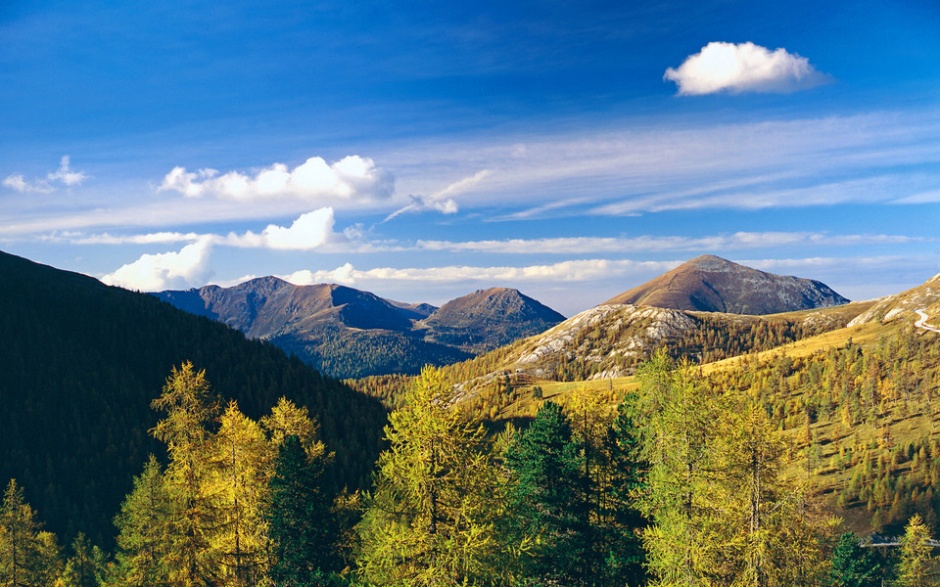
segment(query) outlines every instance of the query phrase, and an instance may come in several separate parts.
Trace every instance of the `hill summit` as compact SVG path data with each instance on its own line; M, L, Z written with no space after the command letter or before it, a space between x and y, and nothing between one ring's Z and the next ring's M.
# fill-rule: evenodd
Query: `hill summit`
M427 318L417 324L417 328L427 328L427 339L473 351L489 350L541 332L565 320L564 316L515 289L507 288L491 288L484 290L479 290L446 303Z
M763 315L841 305L850 301L819 281L764 272L712 255L702 255L644 284L629 290L609 300L604 304L632 304L691 311L722 312L738 314Z

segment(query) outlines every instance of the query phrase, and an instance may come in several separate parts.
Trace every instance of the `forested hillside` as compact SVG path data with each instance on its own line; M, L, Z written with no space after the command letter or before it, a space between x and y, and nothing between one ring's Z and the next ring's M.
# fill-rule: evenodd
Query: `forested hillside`
M632 375L637 365L658 348L665 348L674 359L687 358L696 363L707 363L738 355L766 350L844 327L854 318L871 307L872 301L816 310L765 316L749 316L720 313L693 312L628 305L604 305L587 310L540 334L465 361L444 367L445 377L460 389L464 398L470 398L492 414L518 400L513 390L528 388L546 381L571 382L617 378ZM355 387L392 405L402 389L401 378L375 377L352 382Z
M241 410L251 418L260 418L283 396L308 409L320 425L320 437L337 456L332 484L366 487L377 453L386 411L376 402L321 374L269 344L248 340L240 333L218 323L182 312L152 297L102 285L95 279L43 266L0 253L0 336L2 340L0 394L0 479L16 478L28 501L40 511L49 528L69 537L82 530L98 544L108 544L113 537L112 516L151 452L158 452L159 446L147 433L158 420L149 403L158 396L170 369L187 361L204 370L220 397L236 399Z

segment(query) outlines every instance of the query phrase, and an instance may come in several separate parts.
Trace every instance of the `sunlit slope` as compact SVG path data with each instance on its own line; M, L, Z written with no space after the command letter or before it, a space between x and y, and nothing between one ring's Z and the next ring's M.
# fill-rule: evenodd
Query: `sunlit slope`
M784 344L774 348L690 367L703 375L707 384L729 393L749 393L761 398L775 419L787 443L788 477L805 483L822 498L828 510L840 515L858 532L893 531L913 512L920 512L936 528L940 496L933 494L940 481L940 334L915 326L919 315L903 306L885 306L885 315L900 307L889 319L875 319ZM564 403L575 393L602 394L614 403L623 392L636 390L638 382L632 377L580 382L555 382L531 380L509 392L513 400L500 405L493 394L484 394L492 416L503 419L532 416L546 399ZM936 299L923 295L924 289L916 288L917 306L924 305L929 310L927 325L940 323ZM902 302L913 297L899 296Z

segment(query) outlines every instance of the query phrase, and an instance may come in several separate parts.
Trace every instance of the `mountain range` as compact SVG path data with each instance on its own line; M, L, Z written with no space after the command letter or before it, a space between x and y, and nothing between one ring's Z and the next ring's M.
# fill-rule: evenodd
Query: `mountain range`
M469 349L484 334L504 327L508 339L521 335L504 323L486 323L477 310L480 303L510 316L527 313L532 306L511 290L484 290L438 308L385 301L373 295L336 285L301 288L267 277L238 289L240 298L222 288L203 288L218 297L209 305L198 290L176 293L175 302L189 311L172 308L150 296L106 286L93 279L1 253L0 328L6 350L1 354L0 481L14 476L27 490L27 497L53 529L70 535L81 529L106 546L112 517L155 442L147 434L158 416L150 408L172 366L191 359L223 397L237 399L244 413L257 419L282 395L310 408L330 449L336 451L335 484L365 487L379 448L386 413L377 402L314 370L272 345L282 328L336 322L338 331L386 331L409 324L413 336L430 345L446 341ZM820 491L842 491L848 513L864 523L885 504L869 500L849 483L854 464L837 465L867 446L885 446L899 455L892 475L904 475L905 462L932 438L920 438L924 418L934 422L940 414L929 403L940 377L935 341L940 313L940 274L916 288L877 300L764 316L685 310L628 304L602 304L540 332L443 370L460 399L480 407L491 421L529 416L544 396L561 401L574 389L618 392L631 388L635 364L663 345L676 357L688 357L749 390L752 385L779 408L782 431L803 431L793 446L808 452L816 438L833 439L818 443L812 458L831 464L818 479ZM246 332L251 339L219 322L223 313ZM730 280L715 288L731 299Z
M275 277L262 277L228 288L211 286L183 291L164 291L153 295L180 309L217 320L243 332L249 337L268 341L332 376L347 378L393 373L415 374L426 364L442 365L462 361L477 354L540 332L564 320L564 316L513 289L497 288L481 290L449 302L438 308L425 303L408 304L384 299L371 293L336 284L296 286Z

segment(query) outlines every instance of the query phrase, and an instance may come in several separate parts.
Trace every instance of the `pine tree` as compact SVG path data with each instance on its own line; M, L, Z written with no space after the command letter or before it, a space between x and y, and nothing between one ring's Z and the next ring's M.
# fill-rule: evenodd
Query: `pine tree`
M266 571L268 544L267 531L263 509L267 501L268 485L272 472L273 455L271 448L260 426L242 414L235 401L231 401L220 419L219 429L209 442L211 474L207 480L210 494L217 500L217 521L209 539L221 584L239 587L257 584Z
M717 446L722 415L726 413L720 397L696 384L685 369L677 369L665 351L661 349L639 368L641 426L643 430L641 455L650 464L646 487L637 505L652 524L643 533L644 546L647 552L647 567L653 577L653 584L689 586L699 584L712 575L726 574L720 540L722 524L716 517L716 501L721 499L722 486L714 476L721 459Z
M204 371L196 372L192 364L186 361L178 370L174 367L164 386L162 396L152 402L152 407L167 413L151 432L156 438L166 443L170 460L164 476L164 484L174 513L166 528L166 547L162 557L171 587L195 587L214 584L219 570L218 561L214 559L211 545L212 531L219 523L219 496L209 492L210 468L205 460L209 452L210 434L207 427L218 411L218 404L206 380Z
M600 490L602 497L600 509L597 516L605 562L604 582L613 585L640 585L646 582L645 555L639 535L648 525L648 521L637 508L636 500L645 488L647 465L641 455L640 431L637 424L637 394L627 394L617 408L616 417L607 432L603 451L606 476Z
M34 511L25 500L23 489L11 478L4 492L2 505L0 505L0 585L15 587L37 584L37 572L43 565L41 546L38 535L41 528Z
M539 581L569 585L588 585L596 577L601 563L592 549L593 537L589 519L590 482L585 472L583 454L574 440L569 422L558 405L549 401L544 404L527 430L516 436L506 452L505 462L510 474L503 534L515 552L521 580Z
M332 574L341 570L336 541L340 533L332 508L334 495L324 487L328 459L320 451L310 457L304 449L300 437L290 434L282 440L275 464L275 472L270 482L270 505L267 511L267 518L274 559L270 569L270 576L277 587L316 587L330 584Z
M72 543L72 554L66 562L62 582L65 587L96 587L104 582L107 562L105 553L91 543L83 533L79 532Z
M112 584L122 587L162 586L168 584L167 569L163 562L170 540L168 533L173 510L163 480L162 470L156 458L151 455L141 475L135 477L133 490L125 499L114 522L118 529L116 561L112 575Z
M872 549L860 547L858 536L853 532L847 532L841 535L831 555L831 566L824 583L825 587L878 587L880 583L880 567L873 554Z
M904 587L932 587L938 585L933 577L933 573L936 560L932 553L933 547L928 543L931 539L930 533L919 514L915 514L909 521L905 529L905 533L901 540L900 557L897 571L899 584Z
M437 368L425 367L403 400L403 407L391 414L385 432L390 447L380 456L374 494L369 499L359 530L362 546L359 558L360 572L365 581L377 585L428 585L473 583L486 569L485 561L494 544L492 521L495 486L492 467L484 445L484 430L478 422L470 419L457 407L449 404L451 391Z

